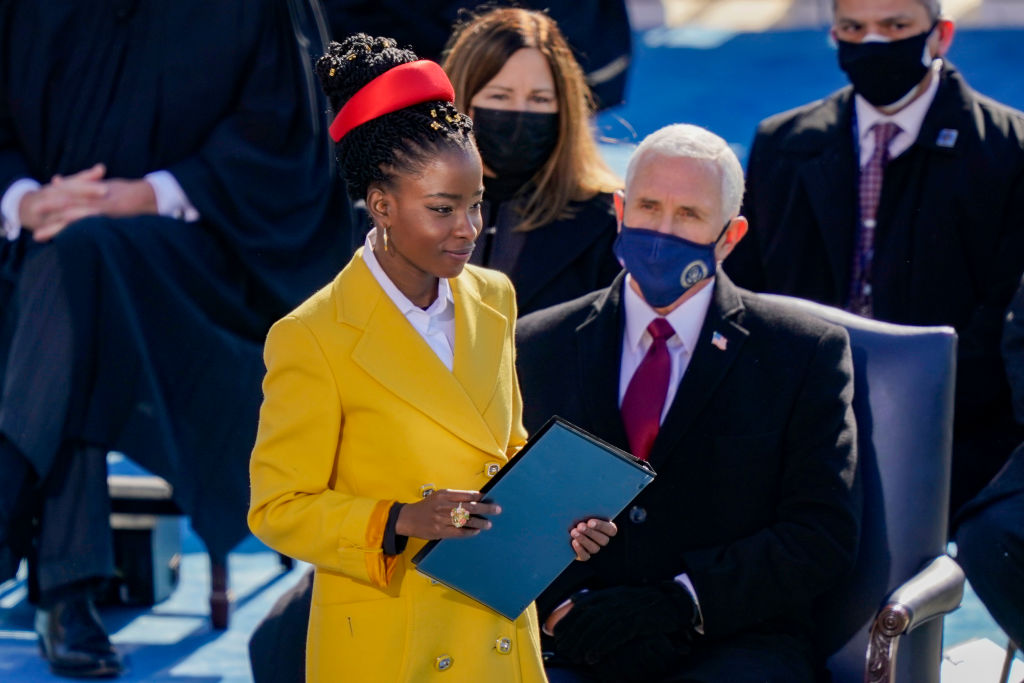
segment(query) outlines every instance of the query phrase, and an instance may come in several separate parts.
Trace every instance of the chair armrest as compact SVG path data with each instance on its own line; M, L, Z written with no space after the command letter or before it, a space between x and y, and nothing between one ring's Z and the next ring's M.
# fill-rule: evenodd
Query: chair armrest
M864 680L871 683L889 683L893 680L899 637L931 619L951 612L958 607L962 599L965 577L963 571L951 557L944 554L935 558L914 576L891 593L877 614L871 626L867 655L867 668Z
M879 616L897 611L907 615L907 624L899 633L911 631L919 625L931 619L954 611L960 604L963 595L965 576L959 565L949 555L939 555L914 576L891 593Z

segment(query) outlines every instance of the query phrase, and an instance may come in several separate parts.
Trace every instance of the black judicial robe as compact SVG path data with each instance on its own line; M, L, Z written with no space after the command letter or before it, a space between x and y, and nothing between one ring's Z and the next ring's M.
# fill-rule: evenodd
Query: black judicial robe
M23 255L30 249L56 249L72 306L76 354L76 387L65 435L115 448L171 482L177 498L212 553L223 555L247 533L248 459L255 436L263 370L260 353L268 325L333 277L351 253L351 216L333 166L324 109L309 65L321 47L306 0L249 0L233 2L130 0L0 0L0 194L21 176L45 183L55 174L72 174L103 161L109 178L138 178L160 169L171 171L203 218L195 224L155 215L124 219L89 218L72 225L47 245L35 246L27 236L0 245L6 292L16 284ZM39 457L35 468L45 474L53 458Z

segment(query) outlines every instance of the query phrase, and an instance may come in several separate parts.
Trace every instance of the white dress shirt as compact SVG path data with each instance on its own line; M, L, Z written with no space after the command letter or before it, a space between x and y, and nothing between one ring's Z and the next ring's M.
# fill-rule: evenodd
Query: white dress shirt
M430 306L425 309L418 307L403 294L382 269L373 252L376 233L374 228L366 237L362 254L364 262L389 298L450 372L453 367L453 355L455 331L454 308L454 301L451 288L447 279L439 278L437 297Z
M169 171L161 170L147 174L143 179L148 182L154 192L159 215L191 222L199 221L200 213L189 200L176 178ZM4 236L9 240L16 240L21 233L20 204L24 196L30 192L40 189L41 184L30 178L20 178L11 184L0 199L0 220Z
M665 342L671 359L671 371L667 393L660 420L664 421L695 348L711 301L715 281L712 277L708 284L665 317L676 333ZM646 328L658 315L631 286L632 278L628 274L623 284L623 300L625 315L625 325L621 358L618 403L620 407L631 379L652 344L653 338Z
M874 149L874 125L891 121L899 126L902 131L891 139L889 146L889 158L894 159L908 149L917 138L926 115L936 95L939 84L942 59L934 59L931 68L931 80L926 90L916 99L904 108L892 115L883 114L869 103L860 95L855 95L855 108L859 149L859 164L862 169L869 161Z

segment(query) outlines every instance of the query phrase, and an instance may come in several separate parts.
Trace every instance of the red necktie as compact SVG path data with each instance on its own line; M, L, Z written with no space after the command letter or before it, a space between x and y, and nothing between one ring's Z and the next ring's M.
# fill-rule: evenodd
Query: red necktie
M889 160L889 143L902 130L897 124L890 122L873 125L875 145L872 156L860 172L859 185L859 223L851 274L848 310L862 316L871 317L873 312L872 297L872 269L877 208L879 203L882 186L884 169Z
M620 408L632 452L636 457L646 460L657 435L668 389L671 369L671 361L667 346L667 340L676 333L668 321L660 317L654 319L647 328L653 339L652 344L629 382Z

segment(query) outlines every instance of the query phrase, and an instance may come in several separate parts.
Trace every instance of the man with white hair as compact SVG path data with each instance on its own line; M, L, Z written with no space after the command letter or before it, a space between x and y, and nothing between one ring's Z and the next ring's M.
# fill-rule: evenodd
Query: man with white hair
M958 334L951 513L957 510L989 481L1024 437L1024 430L1013 422L1010 393L999 349L1002 318L1024 269L1024 115L973 91L946 58L954 36L954 22L942 15L939 0L835 0L831 34L837 45L838 64L851 84L820 100L768 118L760 124L750 152L744 213L750 221L750 232L725 269L739 286L811 299L880 320L913 325L951 325Z
M813 644L809 604L851 569L858 539L860 499L857 485L850 349L845 330L736 287L718 268L748 229L739 213L743 181L741 164L723 139L699 127L679 124L661 129L642 141L629 163L625 192L618 198L619 235L614 249L626 270L607 288L521 318L518 328L519 364L526 427L533 432L555 414L650 462L659 475L616 520L620 532L593 562L569 567L538 600L538 612L553 653L548 672L552 682L589 680L630 681L813 681L823 663Z

